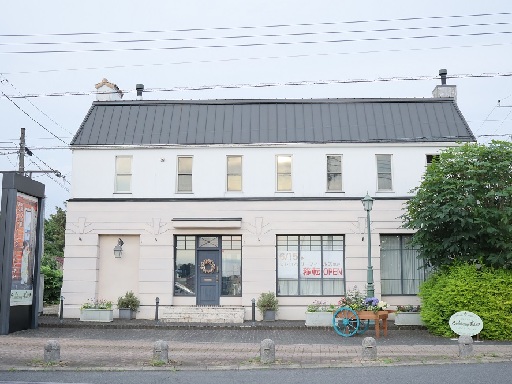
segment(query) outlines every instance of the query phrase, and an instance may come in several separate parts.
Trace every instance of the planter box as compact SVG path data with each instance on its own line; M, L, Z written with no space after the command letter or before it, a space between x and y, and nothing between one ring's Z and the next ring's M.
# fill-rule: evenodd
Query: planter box
M82 309L80 315L80 321L103 322L113 322L113 310L99 309Z
M333 326L333 314L330 312L306 312L306 317L305 324L306 326L319 327L328 327Z
M276 311L272 310L266 310L264 313L263 317L263 321L275 321L275 315Z
M127 320L135 319L136 317L136 311L134 311L128 308L119 308L119 319L129 319Z
M419 312L397 312L395 315L395 325L399 326L402 325L411 325L424 326L424 324L422 320Z

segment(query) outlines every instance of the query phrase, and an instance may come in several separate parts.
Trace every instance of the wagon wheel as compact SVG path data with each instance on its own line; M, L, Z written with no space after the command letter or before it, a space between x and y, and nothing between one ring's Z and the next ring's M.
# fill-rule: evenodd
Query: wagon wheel
M354 335L358 330L360 322L358 315L355 311L348 307L342 307L334 312L333 319L333 325L335 332L344 337L348 337Z
M361 334L367 331L369 327L370 321L371 320L360 320L359 328L357 331L358 334Z

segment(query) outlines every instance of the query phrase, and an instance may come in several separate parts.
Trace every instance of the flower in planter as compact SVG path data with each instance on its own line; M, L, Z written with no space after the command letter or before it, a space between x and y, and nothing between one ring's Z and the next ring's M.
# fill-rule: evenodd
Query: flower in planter
M352 290L348 290L346 296L341 298L337 305L349 307L355 311L370 311L377 312L385 309L389 305L385 302L380 300L376 297L367 297L357 289L356 285Z
M402 312L420 312L421 306L419 305L415 306L411 305L398 305L397 308L397 313Z
M336 308L336 306L332 304L328 304L324 302L318 300L314 300L313 303L307 306L307 312L333 312Z
M82 303L81 309L99 309L110 310L114 307L112 301L109 301L101 299L89 299L88 301L83 304Z

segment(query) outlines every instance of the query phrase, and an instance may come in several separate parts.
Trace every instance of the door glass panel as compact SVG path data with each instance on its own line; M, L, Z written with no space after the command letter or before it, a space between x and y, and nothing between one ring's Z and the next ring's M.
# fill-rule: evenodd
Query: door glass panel
M198 247L201 248L218 248L219 243L218 238L219 237L200 237L199 240Z

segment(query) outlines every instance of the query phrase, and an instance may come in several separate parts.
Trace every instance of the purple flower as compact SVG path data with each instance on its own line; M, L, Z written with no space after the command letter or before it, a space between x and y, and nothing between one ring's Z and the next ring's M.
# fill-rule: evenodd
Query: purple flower
M365 304L369 306L376 306L378 304L379 300L378 298L374 297L370 297L365 299Z

